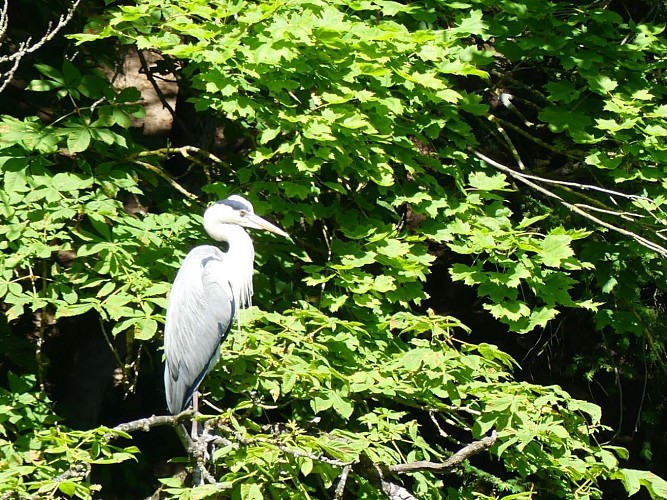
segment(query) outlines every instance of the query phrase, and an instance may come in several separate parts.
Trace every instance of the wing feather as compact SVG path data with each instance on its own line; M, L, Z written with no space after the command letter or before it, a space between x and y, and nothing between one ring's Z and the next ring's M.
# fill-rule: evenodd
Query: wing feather
M225 254L215 246L204 245L195 248L188 253L175 279L170 296L167 310L164 345L166 361L165 373L164 377L167 403L172 414L176 414L186 409L206 373L212 369L219 357L220 345L230 330L236 311L236 305L230 283L225 277Z

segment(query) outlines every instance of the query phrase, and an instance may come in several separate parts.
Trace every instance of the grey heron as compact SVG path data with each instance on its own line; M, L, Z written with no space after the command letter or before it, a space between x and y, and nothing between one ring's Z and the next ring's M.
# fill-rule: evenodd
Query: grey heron
M229 332L238 309L250 305L253 290L252 279L254 259L254 248L250 237L244 228L262 229L289 238L287 233L255 214L252 205L241 196L233 195L212 205L204 212L204 228L212 239L226 244L224 251L215 246L207 245L197 246L188 253L181 266L174 281L168 303L164 335L164 348L166 363L164 378L167 404L171 414L177 414L186 409L194 397L196 407L196 392L204 377L215 365L219 358L221 344Z

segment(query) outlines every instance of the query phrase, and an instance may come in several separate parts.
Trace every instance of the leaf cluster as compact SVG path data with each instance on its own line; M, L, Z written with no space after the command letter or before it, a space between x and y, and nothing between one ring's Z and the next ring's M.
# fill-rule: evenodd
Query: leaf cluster
M297 246L257 236L256 310L245 312L223 349L219 368L208 377L208 399L223 408L210 429L221 441L212 456L216 483L191 489L182 477L161 478L161 491L171 497L319 498L335 489L346 467L367 462L387 466L424 460L443 461L463 445L495 430L498 438L489 455L446 476L427 471L391 476L422 498L487 496L600 498L603 479L619 479L632 494L642 485L657 499L665 482L648 472L619 467L626 450L597 442L605 428L598 405L573 398L558 386L516 381L516 361L487 340L473 343L461 319L425 308L430 298L425 285L439 263L446 263L449 279L474 287L493 328L524 334L547 329L562 312L584 312L627 343L627 331L639 337L648 321L637 321L639 281L663 289L662 263L647 249L573 217L566 207L525 194L511 179L472 158L471 149L495 146L531 174L540 174L540 154L564 163L559 173L549 164L547 179L561 173L573 182L592 178L607 186L621 185L634 195L620 198L621 208L610 207L604 196L558 187L560 199L629 222L625 228L658 240L663 223L662 142L662 42L654 25L627 22L606 8L565 9L552 1L512 2L268 1L142 0L108 8L73 37L84 51L100 39L160 52L187 84L196 110L224 118L244 140L246 156L219 163L202 192L220 198L239 191L292 234ZM127 380L137 360L136 344L159 339L170 281L185 252L201 237L199 208L162 166L170 149L151 150L129 132L133 119L143 115L136 89L114 89L98 71L67 60L57 67L40 63L27 91L51 97L55 119L2 117L0 124L0 299L10 322L27 314L58 319L94 313L111 335L126 335L131 349L122 363ZM54 453L58 464L125 460L132 450L102 451L100 434L63 431ZM92 490L79 479L56 480L69 470L60 464L42 472L44 483L20 483L37 469L25 469L14 479L16 488L58 488L66 495L90 496ZM346 486L358 498L378 496L377 486L354 468ZM545 81L524 82L523 65L540 67ZM99 452L73 456L69 445L95 442ZM35 414L28 418L37 433L59 429ZM524 164L528 148L520 136L540 151ZM489 93L495 95L507 114L490 105ZM661 352L662 339L654 340L653 356Z
M10 372L8 376L9 389L0 389L0 406L2 413L0 420L0 492L6 498L25 498L31 496L43 498L65 495L69 497L90 498L101 487L89 481L91 466L97 464L113 464L132 459L139 450L135 446L120 447L109 444L111 430L101 427L88 431L74 431L59 424L50 402L44 393L36 389L36 379L35 375L18 376Z

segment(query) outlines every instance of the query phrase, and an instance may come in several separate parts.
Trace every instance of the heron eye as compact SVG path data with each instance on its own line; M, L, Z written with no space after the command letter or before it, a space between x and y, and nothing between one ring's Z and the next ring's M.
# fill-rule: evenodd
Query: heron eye
M240 210L239 213L241 217L243 217L247 216L248 212L245 210Z

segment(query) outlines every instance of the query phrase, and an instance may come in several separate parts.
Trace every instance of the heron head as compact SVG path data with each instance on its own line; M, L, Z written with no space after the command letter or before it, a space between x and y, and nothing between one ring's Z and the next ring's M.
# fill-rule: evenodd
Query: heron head
M220 239L215 236L219 232L214 229L220 225L236 225L248 228L264 230L286 237L290 237L286 232L269 222L255 214L251 203L244 198L238 195L233 195L224 200L219 201L209 207L204 214L204 226L208 234L214 239Z

